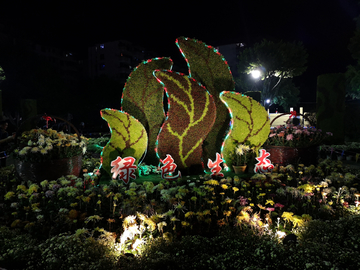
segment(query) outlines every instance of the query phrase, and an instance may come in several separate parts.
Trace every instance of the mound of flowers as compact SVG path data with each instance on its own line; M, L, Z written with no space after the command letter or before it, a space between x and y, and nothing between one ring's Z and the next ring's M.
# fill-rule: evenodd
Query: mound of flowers
M26 234L42 244L48 239L66 234L85 235L108 246L112 257L123 260L121 255L131 254L140 258L142 252L152 245L156 239L163 239L169 243L174 243L187 236L196 235L203 237L213 237L226 230L250 232L255 235L268 237L279 244L286 235L300 233L303 227L315 220L336 220L359 213L360 195L357 184L359 180L358 176L345 168L340 162L325 160L317 166L289 165L285 167L276 167L274 173L262 175L258 174L246 179L232 174L222 179L212 179L207 175L195 177L186 177L178 181L162 181L157 184L146 181L140 184L133 182L128 185L116 180L110 180L106 183L96 184L98 176L94 173L86 173L81 177L68 176L53 180L45 180L40 183L22 182L16 179L13 168L9 167L2 169L0 203L2 210L0 216L1 225L11 231L16 231L18 235ZM0 257L0 261L8 262L12 258L7 251L0 250L11 257ZM40 249L38 254L44 254L45 250ZM38 263L34 257L34 264Z

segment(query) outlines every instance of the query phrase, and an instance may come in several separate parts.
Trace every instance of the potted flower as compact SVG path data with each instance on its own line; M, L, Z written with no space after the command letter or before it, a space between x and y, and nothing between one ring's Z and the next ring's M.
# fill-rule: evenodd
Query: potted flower
M286 125L278 126L271 129L269 136L264 145L264 148L270 153L272 162L277 164L284 165L293 164L299 162L310 164L316 163L317 155L317 147L328 137L333 135L329 132L324 132L321 130L314 127L308 127L296 126L289 124Z
M17 138L17 146L13 153L14 156L16 169L20 177L25 180L41 181L46 179L50 180L54 180L64 175L73 174L79 176L82 163L82 156L86 150L86 138L77 134L72 135L50 129L45 130L39 129L31 129L33 130L23 132L20 137Z
M235 173L238 173L245 172L248 162L255 158L255 153L254 148L249 146L247 143L243 144L240 143L235 146L233 154L232 152L232 160L231 160L233 168Z

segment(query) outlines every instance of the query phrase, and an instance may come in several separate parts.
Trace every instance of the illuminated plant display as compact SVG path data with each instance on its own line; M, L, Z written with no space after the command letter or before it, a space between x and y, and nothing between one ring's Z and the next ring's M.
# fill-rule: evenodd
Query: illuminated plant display
M216 119L214 125L205 140L203 157L205 161L209 158L213 160L216 158L216 152L219 152L230 121L230 117L227 109L220 99L219 95L223 91L233 91L235 84L229 67L225 59L215 48L195 39L181 37L176 40L176 43L184 57L188 65L189 71L189 76L200 83L213 95L216 107Z
M128 113L140 121L147 131L149 143L146 156L144 161L149 164L157 164L158 160L155 151L155 143L161 126L165 118L163 103L164 90L162 85L158 83L156 79L153 75L153 71L159 69L171 70L172 66L172 60L168 58L154 58L143 62L135 68L133 72L130 74L123 90L123 94L121 104L121 110Z
M180 74L172 71L172 60L168 58L155 58L142 62L130 75L124 88L121 111L131 115L140 122L147 132L149 142L145 159L148 164L158 165L168 155L172 156L178 170L186 174L198 174L204 170L206 162L217 158L216 154L222 150L222 155L227 165L230 165L229 154L235 146L232 144L235 140L239 143L247 141L258 148L263 144L268 135L270 128L266 112L260 104L250 98L233 93L234 83L228 64L222 55L215 49L198 40L181 37L175 41L188 64L189 75ZM167 93L168 101L168 114L165 121L164 108L164 86ZM110 162L121 155L106 156L113 160L103 159L104 167L110 170ZM233 127L225 142L223 141L230 124L230 115L232 110L234 114L232 119ZM132 141L137 141L140 130L135 133L131 133ZM136 157L138 165L141 156L133 156L128 150L126 155ZM121 141L124 137L112 134L118 138L114 141ZM112 120L114 124L118 121L115 116ZM123 142L122 150L127 148ZM115 144L110 144L111 147L116 148ZM226 106L230 108L230 113ZM146 132L142 135L146 136Z
M251 98L238 93L225 91L221 93L220 98L225 103L229 110L232 118L231 123L231 129L224 142L222 150L222 154L226 162L227 166L232 166L231 162L230 153L234 151L235 145L240 143L244 144L247 142L259 149L264 143L268 137L270 130L270 122L268 118L268 115L264 107L259 103Z
M136 160L135 165L139 164L139 161L145 152L147 147L148 139L144 126L137 120L127 113L118 110L110 109L103 109L101 112L101 116L108 124L111 131L111 136L110 140L104 148L101 154L102 164L102 168L111 176L111 162L119 157L134 157Z
M213 97L206 91L206 89L193 79L185 75L169 71L155 71L154 74L161 83L164 84L169 101L169 109L167 118L164 123L158 137L157 151L159 155L160 159L164 159L168 153L171 155L178 166L178 170L185 169L189 169L194 170L198 169L202 170L201 164L202 150L202 145L205 138L211 129L214 123L216 115L216 109Z

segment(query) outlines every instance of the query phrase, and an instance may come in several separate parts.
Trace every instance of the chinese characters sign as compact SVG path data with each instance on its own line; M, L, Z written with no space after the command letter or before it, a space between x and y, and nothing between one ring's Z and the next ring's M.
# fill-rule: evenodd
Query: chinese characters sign
M177 175L173 176L172 174L174 173L177 166L174 162L174 160L171 155L167 154L165 159L163 160L162 161L163 166L159 169L161 169L161 175L163 179L172 180L174 180L178 178L181 178L181 172L179 171Z
M222 173L221 172L222 169L220 165L223 161L219 153L216 153L216 158L215 162L209 159L207 165L209 169L210 169L212 174L211 173L212 178L214 176L224 177L224 174Z
M260 149L259 152L260 152L260 156L255 159L259 162L256 164L255 165L254 172L257 173L262 173L271 172L274 168L274 166L268 158L270 155L271 154L265 151L267 150L263 149Z
M120 180L124 181L125 184L128 184L129 180L131 179L135 180L136 178L135 172L137 168L138 167L134 164L135 160L136 159L132 157L128 157L122 158L118 156L116 159L111 162L111 173L113 173L112 178L116 179L118 175Z

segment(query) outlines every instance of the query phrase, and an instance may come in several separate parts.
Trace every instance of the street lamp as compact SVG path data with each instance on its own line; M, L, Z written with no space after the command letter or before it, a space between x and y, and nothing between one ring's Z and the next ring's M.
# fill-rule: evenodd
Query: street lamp
M266 99L265 101L264 99L264 106L266 109L266 105L269 105L271 101L270 99Z
M254 79L258 79L261 75L261 71L257 69L256 70L252 70L251 73L251 74Z

